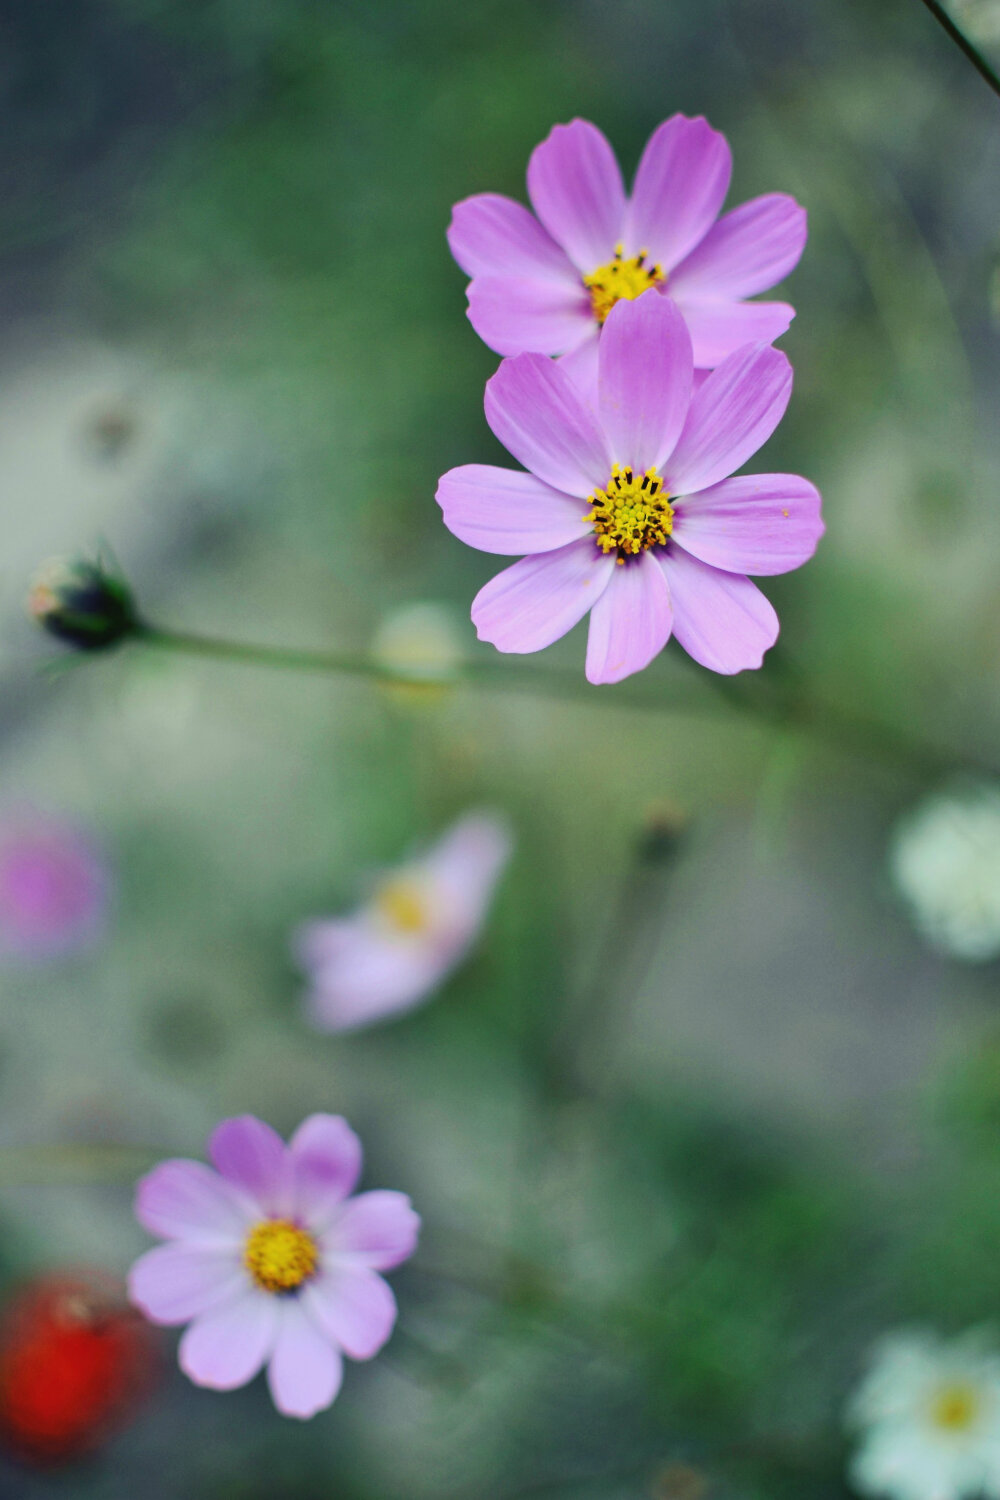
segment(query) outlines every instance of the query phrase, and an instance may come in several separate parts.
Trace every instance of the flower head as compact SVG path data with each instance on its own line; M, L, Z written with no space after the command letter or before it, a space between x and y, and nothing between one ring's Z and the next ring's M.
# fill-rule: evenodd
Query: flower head
M795 311L787 304L743 300L775 285L798 263L806 238L806 212L787 194L769 194L746 203L719 218L731 176L731 153L726 139L703 119L675 115L657 127L642 154L631 196L627 198L613 149L598 128L580 118L556 127L531 155L526 182L535 216L515 201L498 194L480 194L456 204L447 237L455 259L469 276L469 318L480 337L500 354L533 353L568 356L575 374L590 378L602 325L617 301L636 298L648 289L668 290L689 323L696 367L710 369L747 342L771 342L787 330Z
M410 1009L430 996L467 954L482 928L496 884L512 852L508 827L493 814L474 811L457 821L424 856L387 873L378 883L369 901L349 917L309 922L298 930L294 944L298 959L311 980L306 1004L311 1020L321 1029L335 1031L363 1026Z
M525 556L482 588L471 608L479 636L506 652L529 653L551 645L590 611L586 675L594 683L614 682L646 667L672 634L694 659L721 674L758 666L779 632L775 611L746 575L778 574L798 567L811 556L823 530L818 492L806 479L780 473L729 477L768 439L782 417L791 392L792 372L785 355L763 344L749 345L729 356L694 391L691 341L683 318L672 299L648 292L611 310L599 344L597 402L591 407L562 367L535 353L504 361L487 386L485 406L488 424L528 473L481 465L467 465L444 474L436 494L447 525L458 538L483 551Z
M0 825L0 952L24 960L45 960L85 948L100 932L107 910L111 887L109 868L92 838L71 823L53 815L27 811L10 814Z
M890 850L890 871L895 884L908 905L918 928L933 946L957 959L982 962L1000 956L1000 787L990 784L971 784L967 787L951 789L926 801L899 821Z
M468 627L457 620L449 606L429 601L404 605L386 616L380 624L372 644L372 654L378 666L389 677L410 687L436 689L456 681L463 658L463 630Z
M975 1333L945 1344L930 1334L917 1331L888 1335L875 1350L871 1368L852 1398L847 1414L849 1426L859 1434L859 1444L851 1462L850 1477L859 1494L893 1500L961 1500L966 1497L1000 1497L1000 1358L981 1334Z
M188 1325L178 1349L181 1368L195 1384L226 1391L247 1384L267 1363L269 1388L276 1406L284 1415L307 1418L332 1404L342 1380L342 1354L358 1360L372 1358L389 1338L397 1315L393 1293L378 1272L394 1268L414 1252L420 1222L404 1193L377 1191L350 1196L361 1173L360 1140L341 1117L318 1113L306 1119L287 1144L265 1123L249 1115L221 1122L208 1143L214 1170L194 1160L167 1160L139 1182L136 1215L147 1231L168 1241L139 1258L128 1277L131 1300L156 1324Z
M116 646L137 629L139 622L132 593L125 581L105 568L99 561L54 559L45 565L35 578L28 600L29 612L47 632L66 644L85 651L104 650Z

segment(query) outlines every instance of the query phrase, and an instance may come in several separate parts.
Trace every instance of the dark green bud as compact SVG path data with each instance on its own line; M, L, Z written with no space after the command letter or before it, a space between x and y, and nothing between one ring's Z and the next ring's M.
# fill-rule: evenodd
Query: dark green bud
M36 578L28 598L29 612L46 631L69 646L86 652L113 648L139 628L139 621L131 591L124 580L108 570L99 561L55 559L44 566Z

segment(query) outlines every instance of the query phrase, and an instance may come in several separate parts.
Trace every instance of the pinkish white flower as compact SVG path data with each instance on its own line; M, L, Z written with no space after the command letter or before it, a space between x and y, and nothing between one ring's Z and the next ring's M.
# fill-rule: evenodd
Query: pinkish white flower
M467 813L423 856L383 875L366 904L349 916L305 923L294 937L294 951L310 982L306 1003L309 1018L320 1029L334 1031L360 1027L408 1010L429 997L466 956L483 927L496 884L511 854L511 838L505 823L490 813Z
M226 1391L245 1385L265 1366L274 1404L284 1415L306 1418L331 1405L340 1388L344 1353L357 1360L373 1358L389 1338L398 1312L393 1293L379 1273L406 1261L415 1249L420 1224L407 1196L399 1192L373 1191L350 1197L362 1170L361 1142L341 1117L319 1113L306 1119L287 1144L265 1123L249 1115L223 1121L208 1143L213 1168L193 1160L166 1160L139 1182L135 1212L145 1229L168 1242L147 1252L133 1265L129 1279L130 1300L156 1324L188 1325L178 1348L181 1369L198 1385Z
M487 583L473 602L472 617L480 637L506 652L531 653L554 643L590 611L586 674L592 683L616 682L648 665L672 635L696 661L725 675L758 666L780 628L774 610L747 575L774 575L796 568L811 556L823 529L818 491L805 479L780 473L730 477L771 435L786 409L793 380L786 356L765 344L748 345L730 355L694 390L691 341L683 316L670 298L651 292L612 309L600 340L596 404L589 404L562 366L536 353L505 360L486 386L485 410L489 426L528 473L484 465L466 465L443 475L436 495L450 531L473 547L496 554L528 554Z
M747 342L771 342L786 331L795 313L787 303L745 301L779 282L799 261L807 234L805 211L789 196L777 192L754 199L718 218L729 187L732 164L728 142L703 119L675 115L656 128L643 153L629 198L611 145L593 124L579 119L556 127L532 153L526 178L534 215L515 200L487 192L456 204L447 238L456 261L470 277L468 315L479 336L499 354L566 355L574 376L590 384L601 325L618 299L633 299L651 287L670 291L689 325L696 368L712 368Z
M0 952L19 959L40 960L66 955L86 947L99 935L106 916L111 890L109 869L94 840L74 824L54 815L29 810L10 814L0 826Z

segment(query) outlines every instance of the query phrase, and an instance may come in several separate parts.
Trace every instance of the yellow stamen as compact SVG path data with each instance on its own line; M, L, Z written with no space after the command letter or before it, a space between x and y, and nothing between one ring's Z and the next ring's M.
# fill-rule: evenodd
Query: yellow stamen
M624 247L620 243L616 247L614 259L583 278L584 284L590 293L593 313L599 324L603 324L613 306L621 299L633 300L654 285L665 283L666 277L658 264L646 265L647 252L642 250L635 256L624 258Z
M260 1288L273 1293L289 1292L297 1288L316 1272L319 1256L317 1246L311 1235L289 1220L277 1219L262 1222L253 1229L247 1239L244 1252L244 1262Z
M382 917L400 933L410 935L422 932L428 927L430 918L424 894L415 880L402 877L387 880L375 894L375 906Z
M935 1425L950 1432L964 1432L973 1426L979 1415L981 1407L980 1394L972 1384L957 1383L943 1388L935 1395L931 1405L931 1417Z
M663 488L663 481L654 466L640 475L631 468L615 464L607 489L595 491L589 498L592 509L584 519L592 522L598 546L606 553L617 551L617 563L622 566L626 557L666 543L673 527L673 509Z

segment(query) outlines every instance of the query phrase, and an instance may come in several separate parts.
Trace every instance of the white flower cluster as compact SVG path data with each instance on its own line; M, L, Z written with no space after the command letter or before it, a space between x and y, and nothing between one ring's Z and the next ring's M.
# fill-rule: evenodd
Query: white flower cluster
M916 926L933 946L955 958L975 963L1000 956L1000 787L985 783L946 791L926 801L899 822L890 850L890 871L895 884L910 909Z

